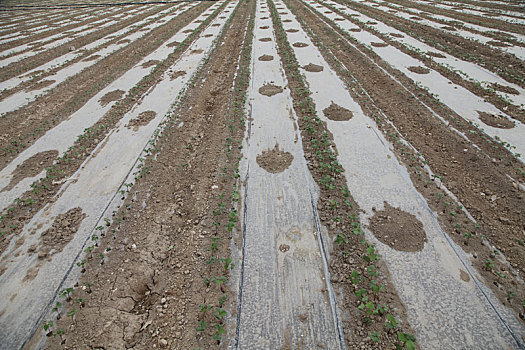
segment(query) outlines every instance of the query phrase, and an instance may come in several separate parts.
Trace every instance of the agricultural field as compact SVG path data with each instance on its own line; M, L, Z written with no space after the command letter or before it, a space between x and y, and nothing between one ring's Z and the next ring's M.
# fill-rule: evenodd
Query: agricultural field
M525 349L525 5L516 0L243 0L132 2L7 0L0 3L0 349L466 349Z

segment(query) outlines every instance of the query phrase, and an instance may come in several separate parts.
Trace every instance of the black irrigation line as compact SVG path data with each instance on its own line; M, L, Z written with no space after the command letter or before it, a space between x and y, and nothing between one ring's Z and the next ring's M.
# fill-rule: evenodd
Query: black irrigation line
M4 5L0 4L0 11L34 10L53 9L76 8L104 7L121 6L144 5L169 4L173 4L185 2L206 1L218 1L216 0L181 0L163 1L158 0L154 1L137 2L135 1L129 2L103 3L79 3L65 4L43 5Z

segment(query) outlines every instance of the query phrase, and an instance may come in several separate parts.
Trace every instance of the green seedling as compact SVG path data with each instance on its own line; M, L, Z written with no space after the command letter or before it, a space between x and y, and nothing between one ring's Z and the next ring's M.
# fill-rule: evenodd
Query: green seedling
M380 333L376 331L372 331L369 336L372 341L377 342L380 340Z
M396 328L397 326L397 322L396 318L392 315L391 314L387 314L386 317L386 324L387 328L392 329Z
M398 339L402 344L401 346L397 344L396 345L396 350L401 350L405 348L408 350L415 350L415 342L416 340L414 336L410 334L401 332L398 332Z

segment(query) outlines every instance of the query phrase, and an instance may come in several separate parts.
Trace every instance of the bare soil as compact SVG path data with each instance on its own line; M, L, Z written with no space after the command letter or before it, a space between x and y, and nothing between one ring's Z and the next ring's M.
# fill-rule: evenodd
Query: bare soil
M332 102L329 107L325 108L323 111L323 113L328 119L336 121L345 121L350 120L353 116L352 112L349 110L336 104L332 101Z
M280 149L277 143L273 149L269 150L264 150L261 154L256 157L256 161L259 166L265 170L271 173L278 173L282 172L288 168L291 164L293 160L293 155L290 153Z
M376 211L369 224L371 230L379 241L397 250L411 252L421 251L427 241L426 233L423 228L423 224L413 215L396 208L385 202L385 208L380 211Z
M259 89L259 93L266 96L272 96L283 92L283 88L270 83L266 83L260 88Z
M44 169L48 167L52 166L56 158L60 154L55 150L40 152L32 156L19 165L17 167L13 173L10 182L2 191L9 191L15 187L18 183L24 179L29 177L33 177L37 175Z

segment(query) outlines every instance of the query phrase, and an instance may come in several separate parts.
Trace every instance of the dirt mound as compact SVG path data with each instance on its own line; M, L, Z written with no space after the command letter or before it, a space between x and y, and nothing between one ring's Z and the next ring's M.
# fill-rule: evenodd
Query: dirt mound
M430 70L426 68L419 66L411 66L407 68L410 71L419 74L426 74L430 73Z
M153 66L154 66L160 63L160 61L158 60L150 60L148 61L143 63L142 66L143 68L147 68Z
M168 44L167 43L167 47L171 47L170 48L175 46L179 44L179 43L180 42L174 41L172 42Z
M482 122L490 126L503 129L510 129L514 127L515 127L515 123L512 121L502 116L500 116L484 112L477 111Z
M281 87L268 83L264 85L259 89L259 93L266 96L270 96L269 97L279 93L282 93L283 89Z
M324 70L323 66L318 65L311 63L309 63L309 64L303 67L306 71L311 72L320 72Z
M424 248L424 244L427 240L426 234L423 228L423 224L413 215L391 206L386 201L384 210L377 212L370 220L369 226L374 235L378 240L394 249L401 251L413 252L420 251Z
M272 41L272 39L268 37L263 38L259 39L259 41L264 42L268 42Z
M256 161L259 166L265 170L271 173L280 173L287 169L291 164L294 158L292 154L279 149L278 143L276 144L273 150L266 150L256 157Z
M50 255L60 252L71 240L78 229L81 223L86 216L83 212L81 208L77 207L69 210L66 213L58 215L50 228L41 234L41 240L42 246L39 250L38 255L38 259L43 259Z
M115 101L121 98L125 92L126 91L120 90L114 90L107 93L99 99L99 103L104 107L105 106L111 102Z
M170 76L170 80L173 80L178 78L179 77L186 75L186 72L181 70L179 71L172 72L168 75Z
M132 119L126 126L129 129L133 128L134 131L136 131L142 126L144 126L148 124L156 117L157 113L153 111L145 111L141 113L140 113L137 118Z
M398 38L404 38L404 35L403 35L396 33L390 33L390 36Z
M267 54L263 55L258 58L260 62L261 61L271 61L275 58L271 55L265 55Z
M493 41L489 41L486 43L492 46L501 47L513 46L509 44L504 42L492 40Z
M13 173L10 183L3 189L0 192L9 191L15 187L18 183L24 179L29 177L33 177L37 175L46 168L51 166L59 154L58 150L51 150L38 153L34 155L26 160L21 164L19 164Z
M445 58L447 57L439 53L430 51L426 53L429 57L430 56L438 58Z
M452 31L456 31L457 29L455 27L449 26L442 26L441 29Z
M371 42L371 45L374 47L384 47L388 46L388 44L380 42Z
M354 32L359 32L363 31L359 28L352 28L350 29L349 30L349 31Z
M269 26L262 26L259 28L264 30L266 29L269 29Z
M492 83L491 86L493 89L509 94L518 95L521 93L515 89L509 86L503 85L496 83Z
M303 47L307 47L308 45L308 44L301 42L297 42L293 44L294 47L303 48Z
M289 29L285 31L289 33L295 33L299 31L296 29Z
M329 119L335 121L345 121L349 120L353 117L353 113L351 111L332 102L331 105L323 110L324 115Z

